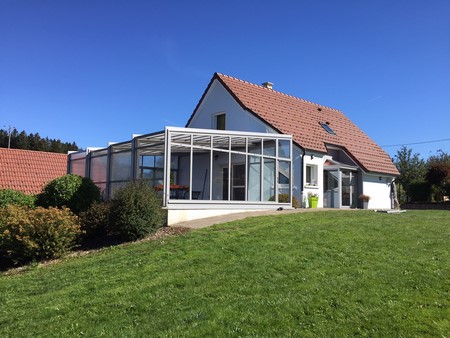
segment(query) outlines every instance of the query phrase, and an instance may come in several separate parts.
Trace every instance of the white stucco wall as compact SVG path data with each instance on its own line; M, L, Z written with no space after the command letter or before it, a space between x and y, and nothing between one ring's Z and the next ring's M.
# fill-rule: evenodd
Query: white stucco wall
M214 129L214 115L221 113L226 113L226 130L243 131L269 133L276 133L276 131L266 125L260 120L247 111L242 108L222 85L216 79L211 86L208 92L190 123L187 127L196 128L201 128Z
M303 178L304 190L304 195L307 199L309 192L319 195L318 208L323 208L323 167L324 159L322 154L316 153L307 152L304 157L304 161L303 168L306 172L306 166L309 165L317 166L317 185L306 185L306 173Z
M371 197L368 206L369 209L391 209L390 184L394 177L388 176L369 174L363 174L363 194Z
M226 130L243 131L269 133L278 133L275 130L256 117L251 113L242 108L222 85L219 81L215 80L209 90L202 102L195 115L188 126L192 128L199 128L214 129L214 115L221 113L226 113ZM293 193L298 199L299 203L302 203L300 187L303 167L301 163L301 152L300 148L294 145L293 154ZM216 194L213 191L213 198L222 198Z

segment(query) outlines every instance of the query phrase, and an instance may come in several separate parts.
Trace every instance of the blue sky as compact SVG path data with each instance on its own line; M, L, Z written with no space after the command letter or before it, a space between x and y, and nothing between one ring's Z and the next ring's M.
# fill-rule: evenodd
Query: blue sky
M272 81L276 90L341 110L381 146L448 139L446 141L407 146L426 158L440 149L450 153L450 1L446 0L340 0L256 1L234 0L221 1L47 0L0 0L0 128L10 125L21 130L76 143L81 147L106 145L108 141L126 141L135 133L146 133L162 130L165 125L184 126L215 71L256 83ZM392 157L399 147L385 148Z

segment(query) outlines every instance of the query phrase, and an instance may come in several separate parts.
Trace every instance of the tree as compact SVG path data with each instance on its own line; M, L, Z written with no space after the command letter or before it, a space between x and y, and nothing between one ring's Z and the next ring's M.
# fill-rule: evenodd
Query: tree
M394 162L396 166L400 173L400 175L397 180L406 194L406 200L410 200L410 185L414 182L421 182L425 181L425 177L427 170L426 164L424 160L420 158L418 153L412 154L412 149L402 146L395 156Z
M427 171L425 176L427 180L432 188L433 196L436 201L442 201L445 194L449 194L450 178L450 155L440 149L435 156L430 156L427 162Z
M19 149L41 151L47 151L59 153L66 153L70 150L71 151L75 151L79 150L79 149L75 142L70 143L68 142L63 142L59 139L55 139L43 138L37 133L33 134L33 133L28 134L24 131L19 133L15 128L11 130L11 137L10 148L15 149ZM7 148L9 141L9 131L0 129L0 147Z

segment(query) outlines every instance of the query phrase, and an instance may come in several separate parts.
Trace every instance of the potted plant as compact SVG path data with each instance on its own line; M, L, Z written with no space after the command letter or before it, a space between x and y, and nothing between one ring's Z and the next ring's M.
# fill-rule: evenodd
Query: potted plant
M358 197L363 203L363 209L368 209L368 205L369 201L371 198L371 197L367 195L362 194Z
M320 196L316 193L308 192L308 203L310 208L317 208L319 197Z

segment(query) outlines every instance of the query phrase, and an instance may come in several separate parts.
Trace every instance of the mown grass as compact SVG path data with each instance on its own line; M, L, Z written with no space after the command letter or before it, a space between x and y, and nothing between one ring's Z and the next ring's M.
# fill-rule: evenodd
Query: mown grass
M450 213L446 211L412 211L394 215L375 213L371 211L326 211L320 212L258 217L193 231L185 235L110 248L86 256L70 258L58 264L32 268L24 273L0 276L0 336L154 336L203 336L210 337L257 336L345 337L352 336L389 337L412 337L417 336L450 337Z

